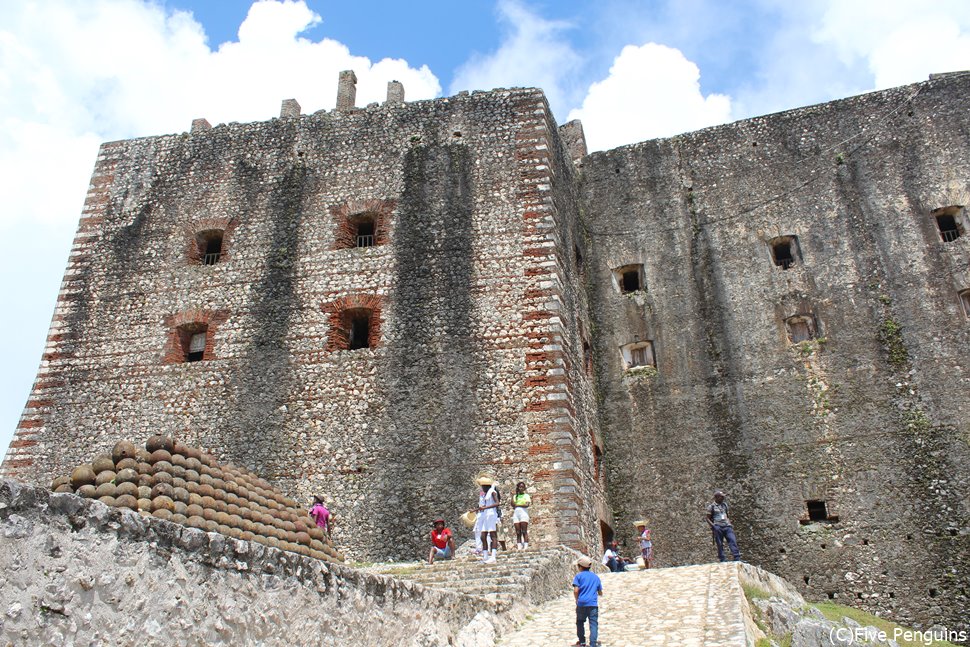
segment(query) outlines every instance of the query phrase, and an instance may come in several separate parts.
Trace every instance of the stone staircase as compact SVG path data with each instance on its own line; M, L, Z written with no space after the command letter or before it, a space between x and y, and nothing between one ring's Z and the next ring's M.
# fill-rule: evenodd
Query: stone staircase
M698 565L623 573L600 574L605 592L600 599L599 624L599 642L606 647L754 647L756 639L762 635L756 627L743 591L743 584L755 584L762 588L801 600L797 593L779 578L749 565L727 563ZM575 602L570 592L547 602L531 612L529 619L497 642L503 647L561 647L576 643L575 618Z
M575 570L574 563L579 554L561 546L552 548L499 552L496 564L485 564L473 556L457 557L451 560L437 560L431 567L425 563L384 564L371 567L366 570L412 581L433 589L445 590L482 598L498 604L504 611L516 606L537 605L570 590L570 583Z

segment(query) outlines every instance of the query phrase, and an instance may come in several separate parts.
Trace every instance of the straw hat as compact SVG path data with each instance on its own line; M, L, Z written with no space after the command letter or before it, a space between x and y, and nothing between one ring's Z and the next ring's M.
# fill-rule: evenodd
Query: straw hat
M649 521L650 520L645 518L643 519L637 520L632 523L636 527L644 526L648 525Z
M587 556L582 556L576 561L576 565L583 568L588 568L592 566L592 562Z
M490 486L494 484L493 478L487 475L482 475L477 478L475 482L480 486Z
M476 513L472 511L469 511L460 516L461 522L468 528L474 527L477 517Z

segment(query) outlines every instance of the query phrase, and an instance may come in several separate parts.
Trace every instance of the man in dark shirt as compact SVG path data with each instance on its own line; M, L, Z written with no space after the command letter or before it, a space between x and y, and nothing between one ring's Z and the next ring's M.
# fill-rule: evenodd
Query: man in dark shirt
M725 493L721 490L716 490L714 494L714 502L708 505L706 519L712 531L714 541L717 547L718 557L721 562L726 561L723 544L726 538L734 561L740 561L740 553L733 528L728 516L728 505L725 499Z
M578 647L585 647L587 644L585 640L585 621L589 619L590 629L590 647L596 647L598 636L598 596L602 594L602 586L600 578L590 570L592 562L589 558L584 556L576 562L579 571L573 581L574 598L577 604L576 608Z

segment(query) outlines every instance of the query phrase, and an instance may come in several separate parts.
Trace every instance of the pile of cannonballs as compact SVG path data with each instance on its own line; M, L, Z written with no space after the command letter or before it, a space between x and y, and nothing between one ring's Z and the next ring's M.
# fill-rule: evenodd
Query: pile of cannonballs
M328 537L297 504L263 479L243 468L231 465L219 465L211 455L163 436L152 436L143 450L127 440L116 443L112 451L74 469L70 476L57 477L51 485L53 492L70 492L86 498L96 499L110 506L129 509L186 526L258 543L332 562L343 562L343 556L334 549Z

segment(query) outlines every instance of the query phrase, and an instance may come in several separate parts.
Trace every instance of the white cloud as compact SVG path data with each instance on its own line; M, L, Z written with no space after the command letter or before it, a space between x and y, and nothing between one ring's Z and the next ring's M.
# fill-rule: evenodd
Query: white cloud
M0 396L0 449L5 447L25 399L40 356L40 343L26 343L46 333L52 304L100 142L132 137L186 131L195 117L206 117L211 123L260 120L277 116L282 99L297 98L305 112L334 107L339 70L354 69L358 78L358 105L385 100L387 80L401 80L409 100L431 98L440 94L440 83L427 67L415 68L403 60L387 59L374 63L333 40L311 41L299 35L321 20L300 0L255 2L239 29L239 39L211 51L202 28L189 13L166 11L159 3L147 0L42 0L30 2L0 2L0 179L0 235L4 253L0 255L0 276L21 278L21 282L0 282L0 303L19 314L0 320L4 362L3 392Z
M615 59L606 79L591 85L582 106L569 114L569 119L582 119L589 150L602 150L647 139L671 135L729 121L731 106L730 97L716 94L703 95L699 86L700 70L678 50L654 43L640 46L626 46Z
M457 70L450 88L452 94L462 90L486 90L498 87L538 87L544 90L554 113L567 108L573 89L568 82L581 64L581 58L562 35L571 26L567 22L546 20L531 12L516 0L501 0L498 5L500 19L511 29L500 46L491 54L474 56Z
M861 0L850 2L830 0L812 37L819 44L834 47L842 61L849 64L859 60L864 61L874 79L874 88L885 88L925 80L929 73L970 69L970 5L962 0L925 3L914 3L901 0Z

